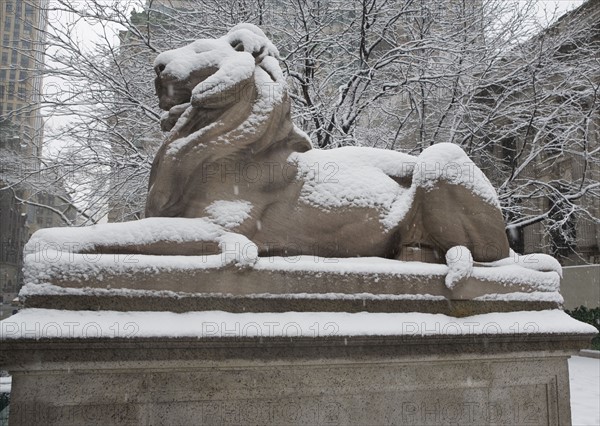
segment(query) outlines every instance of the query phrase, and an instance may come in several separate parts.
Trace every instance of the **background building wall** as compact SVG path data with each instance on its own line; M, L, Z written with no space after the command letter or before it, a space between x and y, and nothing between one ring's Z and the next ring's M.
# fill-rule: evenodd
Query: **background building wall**
M564 307L571 310L582 305L590 309L596 308L600 307L600 265L583 265L579 266L563 267L563 278L561 284L561 293L564 299Z

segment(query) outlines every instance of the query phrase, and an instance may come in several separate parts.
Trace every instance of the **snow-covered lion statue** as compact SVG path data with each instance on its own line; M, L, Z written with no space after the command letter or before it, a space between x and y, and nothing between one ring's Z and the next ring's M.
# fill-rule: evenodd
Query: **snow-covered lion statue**
M510 256L503 218L495 191L485 176L458 146L443 143L431 146L415 157L397 152L361 147L349 147L327 150L312 149L309 138L291 122L290 103L276 48L258 27L241 23L221 38L198 40L184 47L159 54L155 62L156 90L160 106L164 111L162 129L170 132L157 154L152 167L145 217L205 218L233 233L241 234L257 245L259 255L312 255L334 257L376 256L389 258L443 262L449 250L456 246L467 247L475 261L490 262ZM219 250L213 246L206 246L208 251Z

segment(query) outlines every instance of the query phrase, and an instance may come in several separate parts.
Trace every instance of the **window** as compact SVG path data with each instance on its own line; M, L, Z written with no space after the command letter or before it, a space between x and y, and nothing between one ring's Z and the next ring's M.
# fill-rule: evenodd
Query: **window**
M0 80L5 81L6 79L6 69L1 69L0 72Z
M14 8L14 12L16 17L20 17L21 15L21 0L16 0L16 4Z
M22 54L20 63L21 67L25 68L29 68L30 64L30 58L27 56L23 55Z
M6 16L5 19L5 28L7 31L9 27L10 29L11 23L11 18L10 16Z
M20 85L18 89L18 98L22 100L25 100L27 96L27 92L25 86L21 85Z
M2 52L2 56L1 58L2 64L7 64L8 62L8 52L4 51L6 52Z

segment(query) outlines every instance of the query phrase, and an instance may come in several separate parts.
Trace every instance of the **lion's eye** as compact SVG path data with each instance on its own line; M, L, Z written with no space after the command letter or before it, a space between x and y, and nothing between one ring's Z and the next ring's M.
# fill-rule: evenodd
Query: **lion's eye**
M166 67L165 64L158 64L154 69L157 75L160 76L161 72L164 71L165 67Z

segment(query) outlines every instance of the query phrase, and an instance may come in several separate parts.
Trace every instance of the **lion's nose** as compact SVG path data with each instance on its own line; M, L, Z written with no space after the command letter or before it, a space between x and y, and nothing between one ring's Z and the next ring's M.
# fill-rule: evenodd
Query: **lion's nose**
M156 71L157 76L160 76L162 71L164 71L165 67L166 67L165 64L160 64L155 67L154 66L155 73Z

